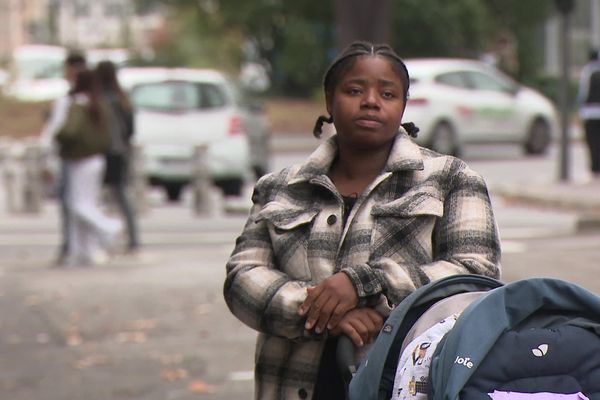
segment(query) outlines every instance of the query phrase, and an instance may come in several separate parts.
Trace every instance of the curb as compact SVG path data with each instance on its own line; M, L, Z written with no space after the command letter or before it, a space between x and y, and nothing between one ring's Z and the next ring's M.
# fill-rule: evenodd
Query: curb
M501 197L510 204L535 207L543 209L556 210L577 213L574 233L592 233L600 230L600 196L589 196L589 192L583 192L576 187L568 188L562 187L558 192L554 186L549 186L545 188L541 187L525 188L509 188L503 187L491 188L490 192L497 196Z
M583 233L590 233L600 231L600 212L594 213L584 213L579 216L575 228L576 232Z

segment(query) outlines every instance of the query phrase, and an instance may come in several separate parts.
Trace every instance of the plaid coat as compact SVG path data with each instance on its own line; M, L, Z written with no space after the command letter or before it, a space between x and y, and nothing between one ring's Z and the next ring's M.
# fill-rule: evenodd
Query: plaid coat
M384 315L419 286L449 275L469 273L500 277L500 243L487 189L482 177L457 158L441 155L418 146L403 132L397 136L385 168L358 198L349 216L346 226L342 223L343 199L327 175L337 150L335 136L321 144L306 162L263 177L256 184L250 216L228 262L224 293L225 299L232 313L244 323L260 332L256 347L255 394L256 399L311 399L325 339L303 329L305 318L299 316L298 309L306 296L306 287L316 284L338 271L344 271L355 285L359 298L359 306L374 306Z

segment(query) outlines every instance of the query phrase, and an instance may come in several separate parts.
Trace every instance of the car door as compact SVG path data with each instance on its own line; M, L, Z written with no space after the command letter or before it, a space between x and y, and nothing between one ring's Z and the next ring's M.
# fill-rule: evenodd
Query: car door
M467 70L465 74L473 91L473 95L477 100L477 106L475 110L477 117L479 132L473 132L473 137L467 138L470 141L480 141L484 142L493 141L510 141L517 137L519 133L515 127L517 110L517 104L514 89L508 82L486 71L481 70Z

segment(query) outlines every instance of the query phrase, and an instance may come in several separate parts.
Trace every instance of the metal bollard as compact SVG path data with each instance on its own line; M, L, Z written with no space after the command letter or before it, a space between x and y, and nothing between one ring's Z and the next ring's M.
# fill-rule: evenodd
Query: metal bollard
M209 172L206 160L207 145L199 145L194 147L192 179L193 203L194 212L199 215L208 215L212 214L213 210L211 199L212 186L210 180Z
M22 172L20 166L20 148L18 143L13 142L3 143L2 168L2 177L4 182L4 186L6 211L9 213L16 213L20 211L20 198L18 195L21 191L21 186L23 182L20 172Z
M30 144L25 147L22 159L23 175L24 180L22 189L23 207L22 206L23 212L30 213L39 213L42 208L43 191L42 172L42 151L40 146L34 144Z

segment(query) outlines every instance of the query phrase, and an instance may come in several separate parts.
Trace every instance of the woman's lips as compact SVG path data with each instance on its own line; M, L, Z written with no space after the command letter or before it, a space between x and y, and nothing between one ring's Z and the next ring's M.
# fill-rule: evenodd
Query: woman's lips
M377 128L381 126L382 122L378 120L369 118L359 118L355 120L355 123L359 126L365 128Z

